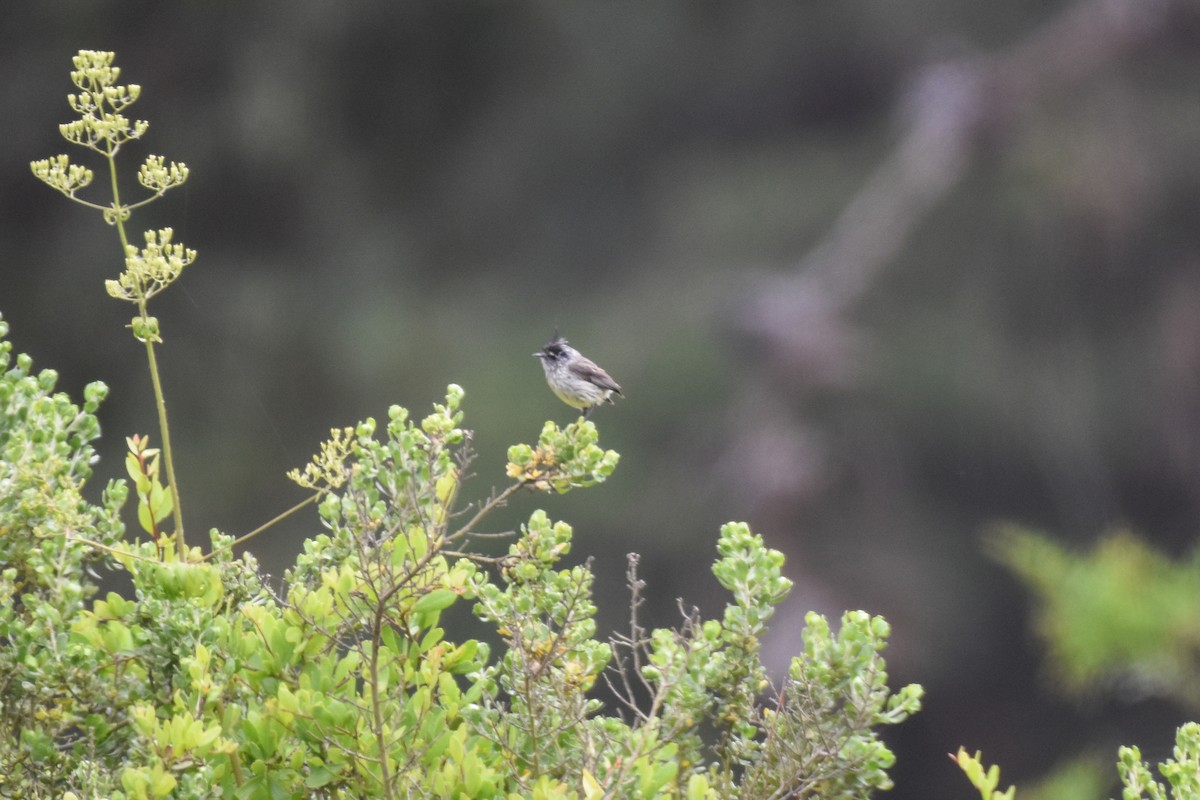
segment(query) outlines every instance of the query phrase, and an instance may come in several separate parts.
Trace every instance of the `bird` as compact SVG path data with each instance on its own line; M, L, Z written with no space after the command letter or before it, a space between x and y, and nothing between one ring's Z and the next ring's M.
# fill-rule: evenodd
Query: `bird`
M608 373L568 344L567 340L556 332L553 339L532 356L540 360L549 386L556 396L569 406L581 411L585 420L602 403L614 403L614 395L624 398L621 388Z

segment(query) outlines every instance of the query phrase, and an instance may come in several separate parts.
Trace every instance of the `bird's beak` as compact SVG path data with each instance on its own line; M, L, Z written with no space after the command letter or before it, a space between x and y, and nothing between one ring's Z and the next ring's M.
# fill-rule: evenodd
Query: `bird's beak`
M538 358L542 358L544 357L544 353L538 352L532 354L533 357Z

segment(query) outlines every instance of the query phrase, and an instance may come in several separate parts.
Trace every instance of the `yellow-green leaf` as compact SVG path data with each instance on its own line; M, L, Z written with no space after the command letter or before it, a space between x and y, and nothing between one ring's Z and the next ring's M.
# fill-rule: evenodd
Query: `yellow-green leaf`
M591 772L585 769L582 775L582 782L585 800L597 800L603 797L604 793L603 787L600 785Z
M450 606L457 599L457 594L451 590L442 588L444 589L436 589L424 595L417 601L413 607L414 612L420 614L429 612L442 610Z

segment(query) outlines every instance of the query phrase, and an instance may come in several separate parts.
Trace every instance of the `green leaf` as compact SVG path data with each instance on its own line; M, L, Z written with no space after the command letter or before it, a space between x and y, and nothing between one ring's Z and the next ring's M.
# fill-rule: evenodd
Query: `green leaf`
M162 484L154 483L151 488L150 499L150 507L154 514L155 522L161 523L165 519L170 516L173 510L173 500L172 496L165 488Z
M585 769L582 775L582 782L585 800L597 800L604 796L604 790L592 774L591 772Z
M326 785L334 779L337 775L336 773L324 766L319 766L310 769L304 781L306 787L311 789L315 788L319 788Z
M151 518L151 513L149 505L141 500L139 496L138 510L137 513L139 523L144 531L152 535L156 532L154 522Z
M686 793L686 800L705 800L709 789L709 785L706 776L700 773L696 773L691 775L688 781Z
M149 489L149 480L143 473L141 469L141 463L138 458L134 453L131 452L126 454L125 463L126 469L138 492L143 493Z
M436 589L421 597L413 606L413 611L418 614L443 610L453 604L458 596L454 591L447 589Z

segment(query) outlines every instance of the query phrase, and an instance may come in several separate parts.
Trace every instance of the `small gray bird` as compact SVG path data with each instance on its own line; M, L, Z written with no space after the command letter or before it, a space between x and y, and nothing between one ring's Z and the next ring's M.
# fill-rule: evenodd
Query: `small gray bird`
M604 402L613 403L613 395L624 397L620 386L599 366L568 345L567 340L556 333L554 338L533 356L541 360L547 382L556 396L568 405L583 412L582 416L587 419L597 406Z

